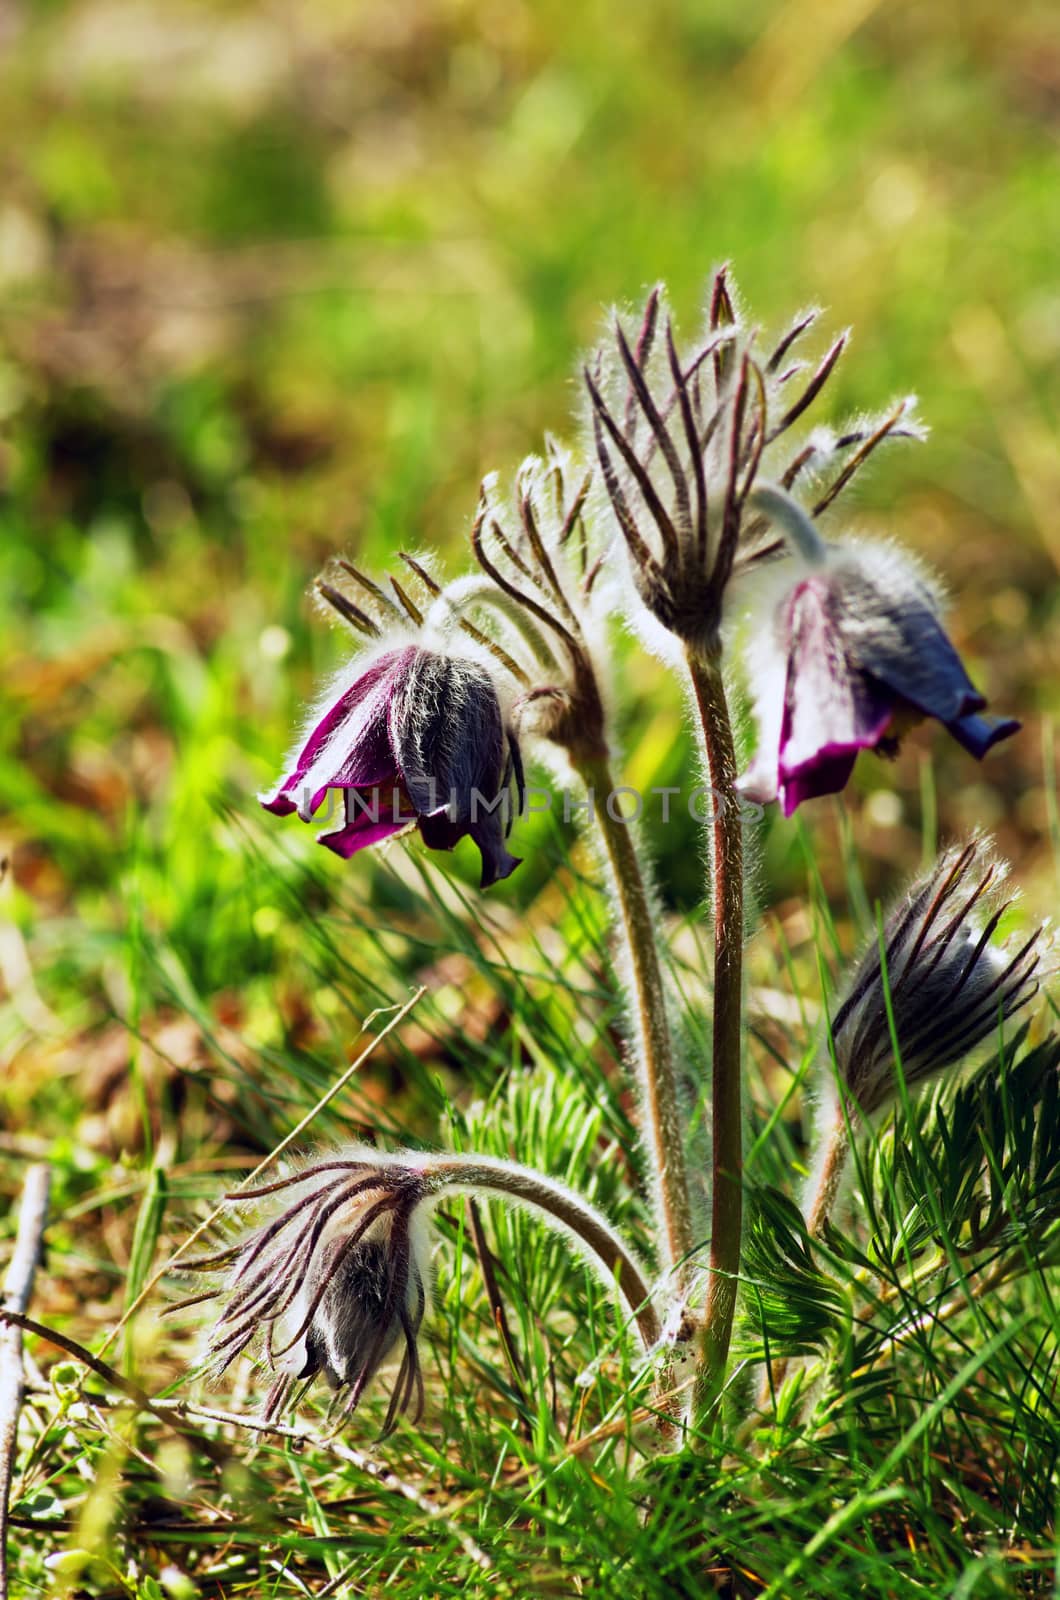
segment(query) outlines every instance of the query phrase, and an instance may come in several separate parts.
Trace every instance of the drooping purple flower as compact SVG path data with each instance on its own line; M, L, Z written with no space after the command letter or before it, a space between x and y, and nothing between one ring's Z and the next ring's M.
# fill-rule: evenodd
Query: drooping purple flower
M247 1202L283 1197L255 1228L220 1254L192 1264L199 1268L227 1268L226 1276L206 1298L217 1297L221 1304L208 1341L207 1364L215 1378L221 1376L244 1351L258 1349L273 1380L263 1408L267 1420L275 1417L322 1375L350 1415L383 1363L404 1344L384 1426L389 1433L402 1411L423 1409L423 1388L417 1342L428 1299L430 1190L417 1164L356 1146L336 1151L287 1178L237 1196Z
M345 858L414 824L429 848L448 850L468 834L481 852L483 888L509 875L520 862L507 850L506 837L511 818L509 786L513 775L521 792L522 772L518 746L506 724L493 679L479 663L409 644L380 653L327 698L282 783L261 802L274 815L297 813L307 822L333 789L343 794L344 824L320 835L318 841Z
M984 696L975 688L939 620L938 602L930 587L907 560L888 547L826 546L819 540L819 550L794 557L798 574L788 578L751 647L753 688L759 725L759 753L738 786L747 797L764 804L777 798L786 817L805 799L841 791L851 776L858 753L865 748L893 754L898 736L920 719L933 716L972 754L980 760L995 743L1017 731L1018 721L983 718Z

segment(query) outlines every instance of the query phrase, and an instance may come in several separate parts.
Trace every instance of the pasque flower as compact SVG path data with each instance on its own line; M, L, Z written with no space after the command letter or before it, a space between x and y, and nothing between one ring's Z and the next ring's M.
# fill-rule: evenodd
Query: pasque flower
M319 1375L324 1378L348 1416L389 1356L402 1350L383 1430L388 1432L405 1410L422 1411L423 1389L417 1341L429 1298L430 1215L443 1195L494 1196L540 1217L567 1240L609 1292L617 1288L645 1350L652 1350L663 1334L646 1267L601 1212L557 1179L503 1158L441 1152L383 1152L366 1146L352 1145L320 1152L316 1160L278 1182L237 1192L229 1200L268 1208L256 1225L219 1253L189 1264L192 1269L224 1273L214 1289L191 1297L185 1304L217 1299L221 1307L208 1339L205 1367L217 1379L245 1352L257 1353L272 1378L263 1409L269 1419L298 1401Z
M320 842L344 857L415 824L429 848L448 850L468 834L481 852L483 888L509 875L520 862L507 850L506 835L512 819L509 788L513 774L519 789L522 779L518 745L506 721L492 673L477 661L410 642L356 659L332 685L314 714L289 772L274 792L261 798L266 809L281 816L296 811L306 821L319 809L329 789L342 793L344 824L319 836Z
M1036 994L1042 955L1041 929L1016 944L993 939L1007 903L1002 897L1006 868L991 857L989 842L981 838L945 853L930 873L915 882L887 919L883 931L883 960L878 939L873 941L858 966L830 1028L839 1077L857 1108L869 1116L896 1094L894 1051L884 983L884 969L903 1076L911 1087L964 1058Z
M416 1342L428 1299L429 1249L426 1225L431 1190L416 1167L363 1150L339 1151L276 1183L241 1193L238 1199L253 1202L283 1195L279 1209L228 1252L197 1264L206 1267L228 1263L228 1276L217 1292L224 1305L209 1337L208 1366L219 1377L244 1350L258 1348L273 1379L264 1408L270 1419L295 1399L299 1383L307 1387L321 1374L351 1413L383 1363L403 1341L404 1347L385 1422L385 1432L413 1403L418 1416L424 1395Z
M935 717L972 754L981 759L993 744L1017 731L1019 722L982 717L986 699L973 685L941 624L935 591L908 558L889 546L825 543L800 507L781 491L763 485L752 500L792 537L793 553L775 574L771 595L752 620L750 675L759 726L758 755L738 786L747 797L763 804L779 798L785 817L807 798L841 791L850 777L859 751L869 749L893 754L899 734L924 717Z

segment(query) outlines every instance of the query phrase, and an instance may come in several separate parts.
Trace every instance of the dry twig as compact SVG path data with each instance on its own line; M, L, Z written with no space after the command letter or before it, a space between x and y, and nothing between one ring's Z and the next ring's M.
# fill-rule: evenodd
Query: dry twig
M12 1322L4 1321L0 1326L0 1600L8 1600L7 1542L9 1501L17 1444L18 1423L25 1388L21 1328ZM41 1254L43 1233L47 1220L50 1186L50 1168L39 1163L28 1168L22 1192L14 1251L5 1277L3 1307L5 1312L24 1314L30 1301L36 1268Z

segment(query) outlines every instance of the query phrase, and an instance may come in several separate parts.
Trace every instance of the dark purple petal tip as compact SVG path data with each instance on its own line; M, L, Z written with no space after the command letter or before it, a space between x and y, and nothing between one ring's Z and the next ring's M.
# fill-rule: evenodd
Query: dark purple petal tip
M386 816L375 822L364 822L362 818L333 831L319 834L316 841L344 859L350 858L362 849L381 842L408 827L410 819L394 820L392 816Z
M522 862L522 858L515 857L504 846L487 848L477 839L482 856L482 868L480 887L484 889L508 878Z
M1018 732L1022 725L1019 720L987 718L977 715L966 715L945 724L952 736L971 754L981 760L994 745Z
M294 813L297 809L295 802L291 800L285 789L281 788L277 793L270 798L259 797L259 802L264 809L274 815L283 816Z
M778 789L782 812L785 817L790 817L798 806L805 800L841 792L852 775L857 755L864 745L856 744L843 747L834 745L825 746L814 760L789 773L782 773Z

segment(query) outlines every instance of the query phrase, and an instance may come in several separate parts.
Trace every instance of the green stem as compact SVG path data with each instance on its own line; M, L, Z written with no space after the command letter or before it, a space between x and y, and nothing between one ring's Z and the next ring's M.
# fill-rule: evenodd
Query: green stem
M664 1270L673 1269L690 1254L694 1241L684 1148L684 1123L681 1115L672 1040L658 949L658 931L629 820L612 817L613 778L606 757L584 757L578 764L579 773L594 796L594 808L611 870L620 923L628 955L634 1047L641 1116L641 1134L647 1150L657 1215L660 1263Z
M659 1320L652 1301L648 1271L609 1221L591 1204L559 1181L510 1161L471 1154L436 1154L424 1159L424 1173L438 1189L476 1194L493 1193L514 1205L528 1208L544 1216L582 1244L604 1281L617 1286L632 1313L644 1347L649 1351L662 1335Z
M841 1106L837 1106L835 1119L827 1129L822 1129L820 1152L803 1201L803 1211L809 1236L819 1238L831 1216L841 1187L850 1145L850 1128ZM764 1410L770 1399L770 1395L778 1389L786 1376L790 1365L788 1358L780 1358L773 1362L759 1396L759 1409Z
M701 1343L703 1361L694 1401L697 1413L714 1405L723 1385L732 1331L740 1262L742 1222L742 1122L741 1099L742 1045L743 864L742 821L735 793L736 757L720 662L688 653L688 665L701 725L708 780L712 793L709 833L709 863L714 935L714 1006L712 1052L712 1142L710 1271Z

